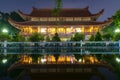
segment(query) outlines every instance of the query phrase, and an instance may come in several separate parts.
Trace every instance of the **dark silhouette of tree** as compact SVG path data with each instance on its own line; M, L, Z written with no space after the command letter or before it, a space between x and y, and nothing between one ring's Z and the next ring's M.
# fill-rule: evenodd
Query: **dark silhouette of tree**
M95 41L102 41L102 37L99 31L98 31L95 36Z
M25 37L16 33L15 34L12 38L12 41L18 42L22 42L25 41Z
M94 41L95 40L95 36L93 35L92 34L89 40L90 41Z
M33 33L35 34L32 34L29 38L30 41L35 42L43 41L44 40L44 36L43 35L38 33Z
M77 41L84 40L85 36L84 34L80 33L75 33L75 34L72 38L71 36L71 41Z
M58 33L55 33L55 34L52 39L52 41L61 41L59 36Z
M45 39L47 42L51 41L49 35L45 37L47 38Z
M62 5L62 0L55 0L55 7L53 13L53 15L59 17L60 13L61 13Z
M114 41L119 41L120 39L120 32L118 33L116 33L113 38Z
M60 19L59 17L61 12L62 6L62 0L55 0L55 7L53 11L53 16L54 16L59 19L59 20L56 20L56 23L59 27L60 23ZM57 32L57 25L56 27L56 34Z
M12 37L10 35L6 34L0 34L0 41L6 41L4 40L11 41L12 39Z
M104 40L109 41L112 39L112 34L110 33L104 33L102 36Z
M114 19L115 25L120 28L120 10L118 10L115 14Z

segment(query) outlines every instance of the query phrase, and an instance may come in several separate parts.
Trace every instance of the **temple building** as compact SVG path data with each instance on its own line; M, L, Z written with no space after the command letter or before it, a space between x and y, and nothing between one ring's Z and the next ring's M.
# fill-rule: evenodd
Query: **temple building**
M109 20L103 21L97 21L98 18L104 13L104 9L103 9L97 13L92 14L89 10L89 7L81 8L83 9L75 8L63 8L58 16L53 15L53 13L54 9L40 9L33 7L32 12L30 14L26 14L19 10L18 9L18 14L26 21L24 22L17 22L11 19L9 19L9 23L17 28L21 30L20 34L25 36L28 37L32 34L36 32L46 35L49 35L51 37L57 32L62 40L65 40L70 39L71 36L77 32L84 33L86 37L90 37L93 33L94 34L102 29L108 25L112 23L112 18L107 19Z

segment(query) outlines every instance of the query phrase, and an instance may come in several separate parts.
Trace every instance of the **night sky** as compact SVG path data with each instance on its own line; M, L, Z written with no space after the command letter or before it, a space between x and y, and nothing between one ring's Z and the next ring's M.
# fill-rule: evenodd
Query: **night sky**
M63 8L85 8L83 7L89 6L89 10L93 13L99 12L101 9L105 9L105 11L103 15L103 17L102 15L99 19L100 21L102 20L106 20L107 18L112 16L112 14L113 16L115 12L120 9L120 0L63 0ZM33 6L39 8L54 8L55 6L55 0L0 0L0 11L5 12L17 11L19 9L25 13L30 13L32 9Z

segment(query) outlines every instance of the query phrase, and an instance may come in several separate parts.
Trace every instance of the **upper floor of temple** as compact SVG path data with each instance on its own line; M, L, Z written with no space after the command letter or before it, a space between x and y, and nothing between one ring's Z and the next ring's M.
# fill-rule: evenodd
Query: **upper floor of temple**
M105 9L103 9L97 13L93 14L89 11L89 7L81 8L83 9L77 8L67 8L61 9L59 16L55 16L54 13L54 9L39 9L34 7L33 6L32 11L30 14L26 14L19 10L18 11L19 14L24 20L29 21L95 21L103 14L104 10Z

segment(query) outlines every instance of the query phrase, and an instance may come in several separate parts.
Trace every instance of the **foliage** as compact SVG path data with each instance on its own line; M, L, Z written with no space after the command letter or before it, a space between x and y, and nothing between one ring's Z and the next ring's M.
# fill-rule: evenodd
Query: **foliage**
M8 34L13 35L16 33L19 33L20 30L11 25L8 21L8 18L11 16L7 13L4 13L0 12L1 17L0 18L0 32L1 34L3 29L7 29L8 30ZM17 18L16 16L15 18Z
M38 33L33 33L35 34L32 34L29 38L30 41L35 42L43 41L44 40L44 36L43 35Z
M49 36L46 36L46 40L47 42L51 41Z
M12 41L18 42L22 42L25 41L25 37L16 33L12 38Z
M105 27L102 31L104 32L102 33L107 32L112 33L113 36L115 34L115 30L118 29L120 29L120 10L118 10L115 14L113 18L113 22L109 25Z
M120 10L118 10L115 14L114 19L115 25L120 28Z
M74 37L71 37L71 41L77 41L84 40L85 36L84 34L80 33L75 33Z
M104 40L109 41L112 39L112 34L110 33L104 33L102 36Z
M61 11L62 5L62 0L55 0L55 7L53 13L54 16L59 16Z
M6 34L0 34L0 41L6 41L4 40L11 41L12 39L12 37L10 35Z
M94 41L95 40L95 36L93 35L92 34L89 40L90 41Z
M102 41L102 37L99 31L98 31L95 36L95 41Z
M107 33L105 32L109 33L113 34L111 35L113 36L115 32L115 29L118 27L116 26L115 25L114 19L112 23L101 30L103 33Z
M114 41L116 41L120 40L120 33L116 33L113 38Z
M58 33L55 33L55 34L52 39L52 41L61 41L59 36Z

